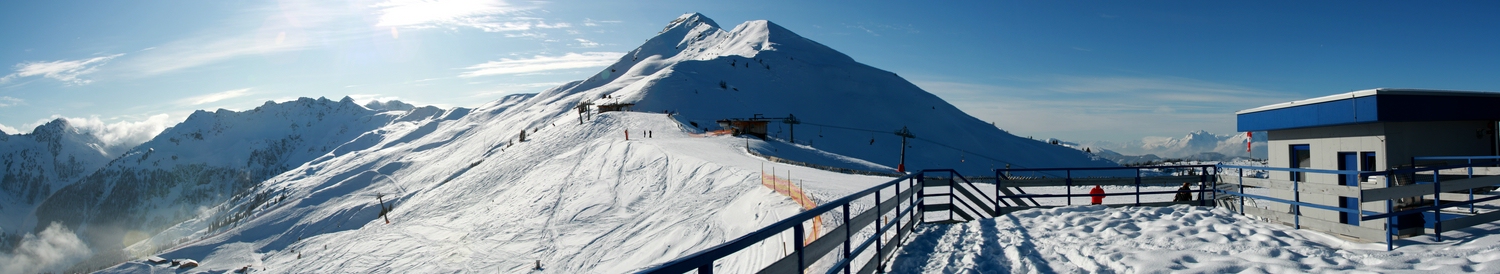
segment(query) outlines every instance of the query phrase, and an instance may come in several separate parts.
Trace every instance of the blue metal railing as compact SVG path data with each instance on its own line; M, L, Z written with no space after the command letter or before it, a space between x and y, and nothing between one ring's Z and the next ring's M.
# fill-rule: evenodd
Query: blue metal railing
M944 172L958 175L954 170L939 169L918 171L823 204L724 243L644 270L639 273L682 273L695 270L699 273L713 273L714 262L790 230L794 233L794 252L776 262L791 262L795 258L795 268L790 270L800 273L805 272L810 265L827 253L807 249L811 245L815 245L826 240L837 240L842 242L842 258L827 272L832 273L839 271L850 274L852 261L872 244L876 247L877 252L871 262L875 269L882 268L887 255L895 253L884 237L893 226L897 227L894 242L898 247L922 218L921 214L913 214L923 203L921 182L927 173ZM804 223L835 209L842 209L842 239L829 239L828 235L834 235L832 230L822 238L811 243L806 242ZM867 210L855 217L851 217L851 204L862 198L873 195L875 199L873 211ZM863 230L865 226L853 227L870 218L875 218L870 222L875 225L874 234L858 243L857 247L851 248L855 233ZM882 200L881 192L889 188L894 188L895 196ZM891 209L897 212L892 220L881 220ZM776 268L783 264L774 263L761 271ZM868 263L862 268L873 270ZM770 272L782 272L785 270L773 270ZM888 210L886 205L895 205Z
M833 250L821 244L826 240L842 244L841 256L826 273L851 273L855 258L874 245L876 253L861 269L860 273L867 273L873 269L884 269L884 262L892 249L885 236L894 226L896 235L892 242L899 247L917 223L926 222L924 213L932 206L927 203L926 197L948 196L948 205L939 208L950 210L949 220L954 220L953 212L962 208L984 216L976 207L993 206L993 217L1002 214L1001 205L1010 206L1003 200L1027 198L1035 205L1035 198L1070 197L1088 197L1094 194L1073 194L1070 189L1073 185L1072 170L1115 170L1134 169L1136 191L1132 193L1108 193L1103 196L1136 195L1136 205L1140 205L1140 195L1180 193L1176 191L1140 191L1143 169L1179 168L1198 169L1201 177L1198 193L1201 206L1209 200L1217 201L1220 194L1239 197L1239 212L1245 213L1244 198L1289 204L1295 228L1301 229L1301 206L1359 215L1361 221L1385 219L1387 250L1393 249L1393 236L1396 232L1392 217L1432 212L1435 220L1442 221L1441 209L1475 204L1500 199L1500 195L1473 200L1472 190L1468 201L1441 204L1436 197L1442 193L1440 170L1469 167L1468 176L1472 177L1475 160L1500 160L1500 156L1475 157L1416 157L1412 160L1466 160L1465 164L1373 171L1333 170L1226 165L1196 165L1174 166L997 169L994 196L990 196L952 169L934 169L918 171L826 203L722 244L646 269L640 273L681 273L695 270L699 273L713 273L714 262L791 229L794 234L794 252L761 270L805 272L817 259ZM1396 175L1433 172L1433 205L1396 211L1393 199L1385 199L1387 208L1384 213L1301 201L1301 182L1292 181L1292 200L1245 193L1244 170L1254 170L1332 174L1365 178L1369 176L1383 176L1388 189ZM1003 181L1009 180L1011 172L1052 171L1063 170L1067 194L1027 194L1016 187L1018 195L1002 195ZM806 242L805 222L837 209L842 209L842 239L825 237L811 243ZM932 194L924 193L928 173L948 173L948 193ZM1239 169L1238 191L1220 189L1218 176L1226 169ZM874 196L874 207L852 218L851 203L868 196ZM863 231L870 223L874 223L873 235L855 242L854 233ZM889 188L895 188L894 197L882 199L882 192ZM955 191L955 187L970 187L980 195ZM1437 240L1441 241L1442 226L1438 221L1434 228ZM892 210L896 211L894 220L880 220ZM1362 207L1366 199L1362 190L1357 204ZM823 246L823 250L808 250L814 246ZM789 264L794 261L796 265L788 267L783 263ZM830 230L828 236L840 231ZM1212 192L1212 198L1202 196ZM968 198L958 196L959 192Z
M1141 195L1162 194L1172 194L1181 193L1178 191L1141 191L1142 179L1152 176L1142 176L1142 170L1179 169L1196 170L1199 177L1199 189L1188 191L1201 197L1206 193L1214 193L1211 199L1199 199L1199 206L1206 206L1206 200L1217 200L1217 192L1212 190L1218 187L1215 174L1219 172L1219 165L1171 165L1167 166L1110 167L1056 168L1033 168L996 170L996 192L997 200L1002 200L1006 198L1029 198L1036 204L1034 198L1049 198L1064 197L1068 198L1065 204L1070 205L1073 197L1112 196L1120 196L1131 195L1135 196L1135 205L1141 205L1140 199ZM1086 194L1072 194L1072 188L1074 184L1073 171L1101 171L1104 170L1134 170L1134 192L1124 193ZM1011 180L1011 172L1030 172L1032 171L1064 171L1065 179L1066 194L1025 194L1023 190L1021 195L1000 195L1000 189L1004 187L1003 181Z
M1473 166L1475 160L1486 160L1492 162L1500 161L1500 156L1429 156L1425 157L1412 157L1412 163L1416 163L1419 161L1444 161L1445 163L1449 160L1462 160L1471 167L1466 167L1467 178L1473 178ZM1468 189L1468 199L1472 201L1474 192L1474 189ZM1475 213L1474 203L1469 203L1469 209L1470 213Z
M1360 221L1384 220L1385 235L1388 250L1394 249L1393 236L1398 233L1392 218L1415 214L1432 213L1434 237L1438 241L1442 241L1442 209L1469 205L1472 213L1473 204L1500 199L1500 196L1477 199L1473 199L1472 188L1468 188L1470 193L1467 201L1455 202L1443 204L1439 198L1442 192L1441 170L1460 168L1468 169L1467 177L1473 178L1472 167L1483 164L1492 165L1496 162L1481 163L1476 164L1474 160L1500 160L1500 156L1446 156L1442 157L1414 157L1413 161L1432 160L1466 160L1464 164L1394 169L1379 171L1329 170L1313 169L1264 167L1251 166L1220 165L1221 169L1239 169L1239 191L1215 190L1223 194L1291 205L1295 228L1301 229L1301 206L1358 215ZM1290 181L1293 185L1293 200L1244 193L1243 174L1245 170L1255 170L1333 174L1366 178L1370 176L1383 176L1385 188L1393 187L1392 181L1398 176L1412 175L1415 179L1417 173L1432 172L1432 182L1417 182L1413 180L1412 184L1432 184L1433 205L1417 207L1396 211L1394 199L1383 199L1386 203L1385 213L1363 210L1363 204L1367 201L1362 187L1358 199L1357 208L1345 208L1300 201L1300 185L1304 183L1294 180ZM1245 213L1244 199L1240 199L1240 213ZM1427 193L1417 193L1411 197L1430 195Z

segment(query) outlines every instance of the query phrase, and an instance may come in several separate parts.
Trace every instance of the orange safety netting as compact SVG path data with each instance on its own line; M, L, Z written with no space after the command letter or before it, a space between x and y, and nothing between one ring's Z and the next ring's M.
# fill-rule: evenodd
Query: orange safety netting
M781 194L790 198L804 208L804 210L810 210L818 206L811 196L805 193L802 188L792 183L790 179L781 178L772 174L768 174L762 173L761 177L763 185ZM805 245L816 240L821 233L821 216L816 216L813 221L810 233L804 243Z

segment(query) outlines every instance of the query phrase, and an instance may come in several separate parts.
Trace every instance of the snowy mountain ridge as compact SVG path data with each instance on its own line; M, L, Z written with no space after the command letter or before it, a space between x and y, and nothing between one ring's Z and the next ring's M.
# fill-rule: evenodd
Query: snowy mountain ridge
M594 98L608 93L610 99L585 99L594 104L633 103L636 110L675 113L674 118L702 129L714 129L717 120L736 118L794 116L805 123L793 129L775 121L768 126L774 139L808 144L819 149L892 167L898 166L901 138L892 133L906 127L919 138L911 142L906 159L907 169L952 168L977 176L1002 167L1105 166L1112 164L1104 161L1093 162L1084 154L1011 135L965 113L950 104L892 73L856 62L850 57L766 20L748 21L727 32L701 14L691 13L677 18L662 32L593 77L554 89L558 93L584 91ZM1017 152L1037 152L1022 156ZM802 135L792 136L795 129ZM540 97L552 96L545 92Z
M113 155L109 155L105 148L105 144L96 137L70 125L66 119L56 119L33 129L32 133L11 135L0 133L0 175L0 250L8 250L36 225L32 216L38 205L55 191L62 189L83 176L105 165Z
M340 101L305 98L281 103L269 102L248 111L197 111L181 123L168 129L93 172L77 172L86 175L73 184L63 187L37 207L32 231L41 232L45 224L58 223L75 232L91 247L97 250L95 263L123 257L117 250L201 213L203 209L227 201L231 197L251 191L266 179L301 165L334 150L364 133L399 120L422 115L429 119L442 113L430 112L378 112L362 107L347 97Z
M121 253L197 259L202 271L234 270L248 265L272 272L523 272L539 259L556 272L629 272L709 247L801 211L799 206L760 185L758 172L764 167L798 180L815 197L836 198L891 178L851 175L768 162L745 151L808 162L839 163L852 167L892 169L899 161L901 139L893 133L904 127L914 132L906 159L908 169L948 167L981 177L993 167L1111 166L1077 151L1013 136L967 114L888 71L876 69L767 21L748 21L727 32L699 13L676 18L658 35L593 76L534 94L512 95L470 110L435 113L417 122L373 114L397 122L360 124L371 128L338 133L341 144L296 143L311 150L308 154L270 153L272 159L309 159L300 165L272 161L263 171L290 168L239 192L214 191L224 203L203 210L125 247ZM758 114L774 117L791 114L805 122L794 129L772 122L771 140L699 134L717 128L717 119L748 118ZM170 139L220 127L201 121L160 136L122 160L144 165L163 158ZM779 256L782 246L766 242L743 257L722 261L727 269L754 269ZM585 102L597 105L632 103L634 112L588 113L581 118L575 107ZM107 272L163 271L162 266L130 261ZM172 202L156 198L150 210L179 211ZM254 176L223 178L221 184L239 186L239 178L260 181ZM236 166L245 160L196 159ZM415 107L407 116L432 112ZM230 169L235 174L269 174ZM232 155L257 154L229 150ZM367 111L350 117L370 117Z
M1196 157L1204 153L1214 153L1221 154L1226 157L1247 157L1261 159L1265 159L1265 134L1256 134L1251 152L1246 152L1246 134L1242 133L1232 134L1214 134L1204 130L1198 130L1181 137L1158 137L1154 136L1125 142L1091 141L1077 142L1076 146L1080 149L1089 148L1093 151L1109 151L1120 154L1140 156L1153 155L1164 158L1185 158Z

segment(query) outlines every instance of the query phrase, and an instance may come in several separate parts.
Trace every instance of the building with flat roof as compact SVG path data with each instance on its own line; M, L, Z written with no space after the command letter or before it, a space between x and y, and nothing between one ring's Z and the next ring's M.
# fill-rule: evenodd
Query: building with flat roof
M1500 121L1500 92L1376 88L1263 106L1237 112L1237 129L1242 132L1265 131L1268 139L1268 166L1275 168L1376 171L1423 165L1415 157L1438 156L1474 156L1497 155L1496 121ZM1385 181L1339 174L1272 171L1269 179L1318 184L1332 184L1357 187L1364 189L1386 187ZM1384 223L1369 222L1361 225L1358 215L1337 211L1302 208L1302 216L1358 226L1380 228ZM1303 192L1297 200L1355 209L1361 208L1358 197L1345 197ZM1370 202L1362 206L1365 211L1385 212L1386 204ZM1294 194L1289 190L1272 191L1271 196L1291 200ZM1406 185L1411 180L1396 180Z

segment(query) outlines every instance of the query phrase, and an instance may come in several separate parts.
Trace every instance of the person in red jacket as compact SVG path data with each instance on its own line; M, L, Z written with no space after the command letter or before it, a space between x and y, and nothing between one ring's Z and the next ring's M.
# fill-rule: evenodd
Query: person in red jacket
M1089 191L1092 196L1092 205L1098 205L1102 204L1103 198L1106 196L1102 195L1106 193L1104 191L1098 184L1092 189Z

